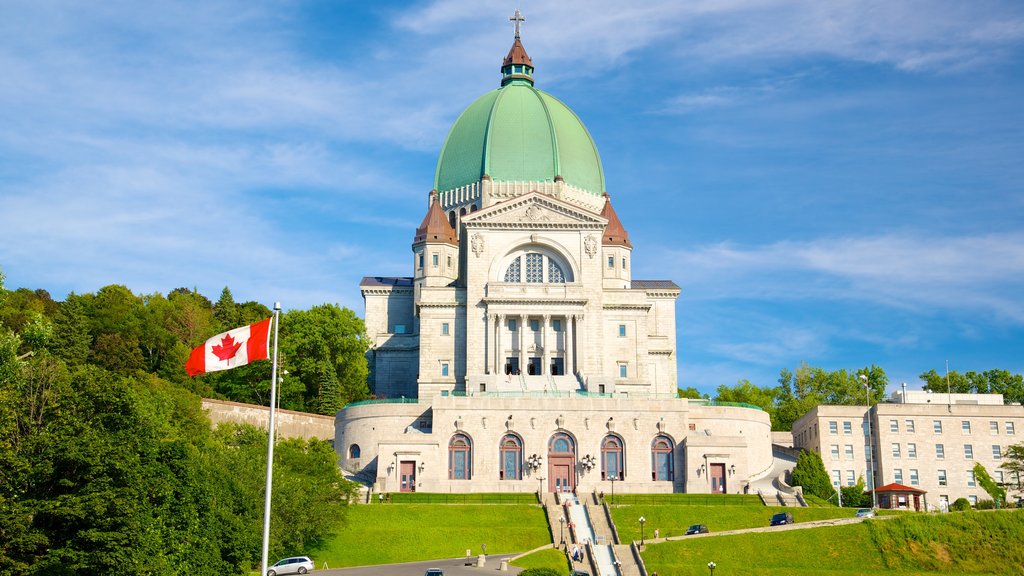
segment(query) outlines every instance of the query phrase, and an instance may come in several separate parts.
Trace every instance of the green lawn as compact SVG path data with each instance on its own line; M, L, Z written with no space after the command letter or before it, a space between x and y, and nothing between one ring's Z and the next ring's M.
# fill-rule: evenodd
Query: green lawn
M489 554L527 551L552 542L543 509L538 505L480 505L388 504L382 505L354 505L349 509L347 526L334 536L326 540L321 549L308 551L319 567L326 561L331 568L436 559L464 556L467 548L475 555L481 553L481 544L486 544Z
M648 546L643 555L648 571L666 575L703 575L708 573L707 562L716 562L716 573L737 576L767 575L778 576L893 574L916 576L943 574L991 574L1024 575L1024 512L998 515L972 513L935 515L915 514L888 520L875 520L851 525L677 540Z
M569 569L569 563L564 552L558 549L552 548L538 551L512 562L512 565L525 569L527 568L542 567L550 568L555 570L559 573L568 573Z
M687 527L693 524L706 524L711 532L768 526L770 517L776 512L787 511L793 514L794 522L855 517L856 509L831 507L823 508L768 507L758 504L752 505L690 506L638 505L617 505L611 509L621 541L640 540L641 531L638 519L642 516L646 518L645 531L646 538L653 538L654 530L659 529L661 538L684 535Z

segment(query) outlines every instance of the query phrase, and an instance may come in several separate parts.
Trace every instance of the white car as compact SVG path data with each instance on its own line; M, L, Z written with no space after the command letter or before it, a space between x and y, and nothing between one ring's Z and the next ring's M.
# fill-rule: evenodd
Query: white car
M856 518L873 518L875 515L873 509L863 508L865 509L858 509L856 513Z
M267 569L267 576L275 576L291 574L305 574L309 571L314 569L314 563L309 557L303 556L287 558L280 560Z

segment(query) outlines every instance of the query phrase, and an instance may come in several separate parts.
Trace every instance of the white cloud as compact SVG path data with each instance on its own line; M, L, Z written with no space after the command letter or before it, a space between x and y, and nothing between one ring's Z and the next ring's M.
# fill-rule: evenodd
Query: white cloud
M776 242L765 246L741 247L729 243L706 246L692 250L668 250L653 260L665 263L661 273L684 279L690 298L709 299L747 298L787 300L859 300L925 312L932 308L987 314L1016 323L1024 323L1024 304L1018 296L1024 292L1024 233L1002 233L976 236L936 237L917 235L893 235Z

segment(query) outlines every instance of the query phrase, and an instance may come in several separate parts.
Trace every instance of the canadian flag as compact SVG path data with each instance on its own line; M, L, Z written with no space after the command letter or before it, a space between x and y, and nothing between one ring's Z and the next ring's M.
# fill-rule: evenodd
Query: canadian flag
M234 368L258 360L269 359L269 335L272 317L262 321L219 334L207 340L204 344L193 349L185 365L187 374L191 376Z

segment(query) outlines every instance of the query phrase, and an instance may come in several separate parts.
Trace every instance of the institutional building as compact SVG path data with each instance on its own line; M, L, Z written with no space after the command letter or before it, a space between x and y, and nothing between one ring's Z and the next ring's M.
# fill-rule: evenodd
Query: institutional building
M580 118L560 100L534 86L534 66L520 39L517 28L513 46L502 63L500 86L475 100L454 122L441 151L422 223L412 234L410 277L367 277L362 280L372 385L379 399L345 407L336 418L336 446L345 468L360 474L381 491L475 492L527 491L738 492L770 472L773 464L768 414L753 407L714 405L677 398L676 300L681 290L673 281L633 279L633 246L608 194L598 149Z
M863 476L868 487L898 484L926 491L925 500L929 508L945 509L949 503L962 496L972 503L990 498L978 482L973 471L974 465L980 462L997 483L1007 482L1018 483L1000 469L1007 446L1021 443L1024 426L1024 409L1019 405L1005 405L1001 394L945 394L920 391L899 391L893 394L891 401L870 406L818 406L793 424L794 447L819 452L835 485L853 486ZM913 507L912 501L894 503ZM868 467L869 458L873 464L873 473ZM869 444L867 422L871 424Z

